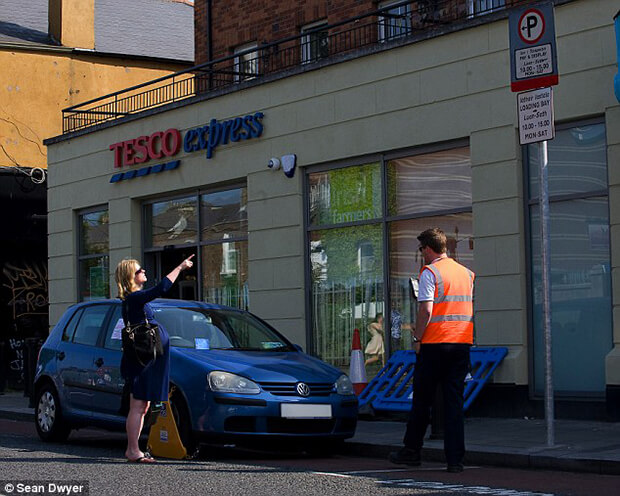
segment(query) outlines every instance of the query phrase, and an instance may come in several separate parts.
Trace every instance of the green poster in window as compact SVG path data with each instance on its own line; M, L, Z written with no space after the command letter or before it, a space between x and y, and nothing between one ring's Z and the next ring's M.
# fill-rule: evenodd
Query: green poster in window
M366 166L356 167L351 167L330 172L330 219L325 219L327 224L335 224L364 221L381 217L381 177L379 164L371 164Z
M101 266L97 266L95 267L90 267L89 270L90 298L107 298L107 285L106 268Z

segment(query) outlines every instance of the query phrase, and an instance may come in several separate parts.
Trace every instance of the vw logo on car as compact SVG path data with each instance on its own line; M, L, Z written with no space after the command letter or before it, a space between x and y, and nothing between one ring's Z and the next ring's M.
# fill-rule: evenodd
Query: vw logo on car
M310 394L310 389L308 385L302 382L301 382L297 384L296 389L298 394L303 397L308 397Z

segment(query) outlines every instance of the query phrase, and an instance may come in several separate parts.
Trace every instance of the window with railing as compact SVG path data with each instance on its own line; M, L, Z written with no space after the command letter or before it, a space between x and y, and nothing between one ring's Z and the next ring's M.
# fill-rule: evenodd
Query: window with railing
M403 0L395 0L387 2L383 2L379 4L379 9L385 9L379 17L378 26L378 38L380 42L388 41L408 35L412 33L411 12L411 4L401 5Z
M302 27L301 32L302 32L301 43L301 57L302 63L309 63L329 56L329 34L326 21L321 21Z
M254 79L258 75L259 69L259 54L257 48L257 44L253 43L237 47L234 51L235 55L234 62L234 80L237 82Z
M505 0L467 0L468 14L472 17L478 15L482 15L499 10L505 8Z

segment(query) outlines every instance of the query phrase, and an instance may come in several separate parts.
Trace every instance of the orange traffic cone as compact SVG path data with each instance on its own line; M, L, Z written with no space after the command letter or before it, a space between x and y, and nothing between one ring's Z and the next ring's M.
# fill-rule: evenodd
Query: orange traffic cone
M368 383L364 363L364 359L361 347L360 340L359 330L356 328L353 335L349 377L353 385L355 393L359 395Z

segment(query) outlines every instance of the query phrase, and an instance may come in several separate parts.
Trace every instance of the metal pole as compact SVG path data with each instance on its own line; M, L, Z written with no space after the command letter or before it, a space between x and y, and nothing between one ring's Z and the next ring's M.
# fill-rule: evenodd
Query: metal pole
M548 160L547 141L542 141L539 146L539 159L540 197L539 201L540 217L541 245L542 298L542 306L545 359L545 413L547 432L547 446L552 447L554 443L554 403L553 380L552 351L551 320L550 254L549 223Z

